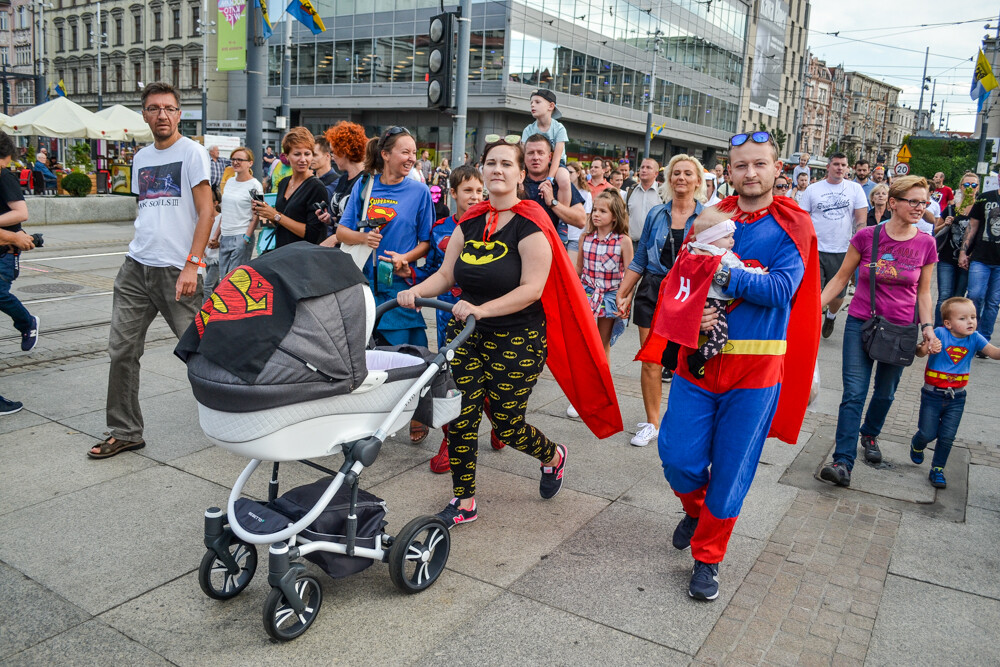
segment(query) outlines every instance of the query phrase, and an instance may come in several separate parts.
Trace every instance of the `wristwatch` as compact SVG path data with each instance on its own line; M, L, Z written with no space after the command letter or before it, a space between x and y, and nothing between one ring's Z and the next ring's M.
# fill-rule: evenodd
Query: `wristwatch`
M730 280L730 268L722 266L716 271L713 277L714 283L719 287L724 290L728 287Z
M559 200L557 198L553 198L550 202L550 207L555 207L559 204Z
M199 257L193 254L189 254L186 261L195 265L199 267L205 268L206 266L205 262Z
M280 223L281 217L282 217L280 213L276 213L276 214L272 220L272 222L277 223L275 224Z
M933 325L929 323L922 323L919 328L920 328L921 333L925 328L929 327L933 328Z

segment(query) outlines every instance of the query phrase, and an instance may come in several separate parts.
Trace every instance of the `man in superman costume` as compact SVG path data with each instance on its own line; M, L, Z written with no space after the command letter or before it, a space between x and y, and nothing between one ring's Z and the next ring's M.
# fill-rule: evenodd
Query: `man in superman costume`
M691 257L699 262L678 262L662 284L650 336L636 358L658 364L669 339L682 345L658 444L666 478L687 513L674 532L673 545L680 550L690 546L695 561L688 592L694 599L713 600L718 596L718 564L723 560L732 530L754 476L766 437L772 436L794 445L805 414L818 347L820 323L820 286L816 238L810 217L789 198L772 198L772 185L781 168L772 138L765 132L735 135L731 140L730 173L738 196L730 196L703 214L721 221L730 218L736 223L734 251L746 265L767 268L766 275L717 268L717 257ZM697 342L676 333L710 329L712 314L702 308L710 279L733 298L728 307L729 340L722 353L707 361L703 379L693 379L685 359ZM670 305L688 294L684 309Z

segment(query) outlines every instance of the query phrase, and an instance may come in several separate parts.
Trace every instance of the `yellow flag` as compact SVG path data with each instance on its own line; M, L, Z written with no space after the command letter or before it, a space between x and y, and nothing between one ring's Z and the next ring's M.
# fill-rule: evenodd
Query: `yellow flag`
M975 100L984 96L990 91L998 87L998 82L993 73L989 63L981 49L978 53L970 94L971 98Z

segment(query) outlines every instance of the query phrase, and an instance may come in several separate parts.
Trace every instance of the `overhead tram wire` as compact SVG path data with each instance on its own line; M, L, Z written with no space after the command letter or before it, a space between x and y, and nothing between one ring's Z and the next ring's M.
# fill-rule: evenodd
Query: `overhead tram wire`
M903 28L929 28L947 26L960 25L970 23L977 23L983 21L989 21L993 19L993 15L981 18L964 20L953 22L947 22L932 24L917 24L909 26L893 26L892 29ZM811 32L836 36L841 33L870 32L888 29L883 27L880 28L854 29L824 32L810 29Z

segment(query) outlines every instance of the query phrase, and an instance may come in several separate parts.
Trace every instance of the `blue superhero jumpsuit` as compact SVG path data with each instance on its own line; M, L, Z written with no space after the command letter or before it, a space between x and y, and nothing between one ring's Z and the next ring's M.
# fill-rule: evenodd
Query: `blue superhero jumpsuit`
M683 359L694 350L682 347L676 376L671 386L667 410L659 432L658 447L666 478L688 515L699 520L691 544L693 558L706 563L721 563L734 525L751 484L777 406L784 361L785 343L792 301L804 274L804 262L792 239L770 214L751 222L736 221L734 252L749 266L767 267L767 275L732 270L728 293L733 299L728 310L729 340L722 353L707 362L704 379L694 380Z

